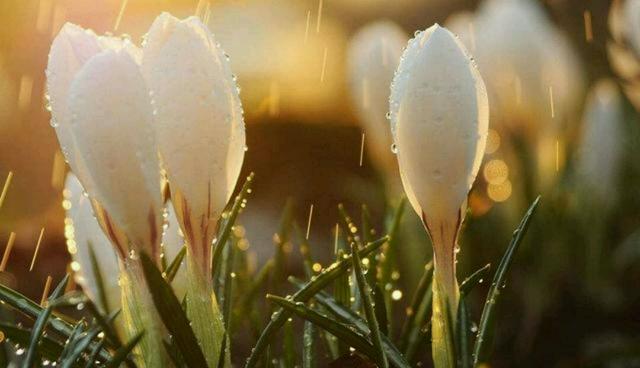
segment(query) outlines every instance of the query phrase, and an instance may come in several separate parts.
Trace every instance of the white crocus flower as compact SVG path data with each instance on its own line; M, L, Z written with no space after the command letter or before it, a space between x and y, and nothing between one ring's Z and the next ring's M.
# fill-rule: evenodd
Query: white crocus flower
M624 115L623 102L616 84L611 80L600 80L591 90L587 99L583 121L583 132L577 164L577 169L580 182L588 192L590 198L605 206L609 205L615 200L617 179L620 173L622 147L621 143L624 138Z
M376 166L389 180L397 176L397 161L391 150L392 141L387 114L391 82L408 38L402 29L396 24L389 21L379 21L366 26L357 33L351 41L348 56L348 62L352 100L359 118L365 129L365 141L373 162Z
M454 33L458 34L465 45L473 55L486 83L491 103L492 120L513 131L518 131L528 137L535 137L543 130L561 126L564 120L575 114L581 105L584 82L581 63L565 35L553 25L546 15L543 8L533 0L486 0L475 14L463 13L450 19L446 24Z
M614 1L609 12L609 26L612 38L607 45L607 49L610 63L615 72L624 80L623 89L628 98L634 105L636 109L640 109L640 84L637 79L640 75L640 0L625 0L623 1Z
M433 329L434 359L436 366L450 366L452 355L450 349L442 348L448 329L444 326L447 314L442 310L447 305L454 327L459 295L455 272L457 237L465 211L466 198L478 171L485 148L489 114L488 100L484 84L476 67L463 45L452 33L436 24L425 31L419 32L408 44L393 81L390 102L391 121L402 181L411 205L421 218L431 237L433 243L435 268Z
M96 214L103 229L124 259L133 251L142 250L156 256L160 241L162 218L162 209L159 168L152 125L152 111L148 90L139 68L140 51L127 40L101 37L67 23L53 42L47 69L48 80L47 84L52 114L52 121L67 160L92 200Z
M65 235L67 242L67 247L75 263L73 267L76 282L81 285L86 294L97 304L103 306L108 311L113 311L121 306L119 279L119 263L118 258L108 239L100 227L94 215L89 198L83 194L83 187L75 175L69 172L65 184L64 197L66 202ZM183 246L183 242L175 214L172 208L168 206L167 211L166 228L162 240L164 255L168 263L172 261ZM185 272L181 269L176 275L172 285L176 293L180 298L185 293ZM93 250L96 258L99 276L94 272L89 247ZM101 279L104 295L104 299L100 292L99 279Z
M152 93L152 102L155 114L155 126L160 154L170 184L173 203L191 253L206 275L209 271L211 243L215 235L217 222L235 187L244 157L245 145L245 135L242 109L238 89L227 58L209 30L195 17L180 20L164 12L154 22L145 39L142 69Z

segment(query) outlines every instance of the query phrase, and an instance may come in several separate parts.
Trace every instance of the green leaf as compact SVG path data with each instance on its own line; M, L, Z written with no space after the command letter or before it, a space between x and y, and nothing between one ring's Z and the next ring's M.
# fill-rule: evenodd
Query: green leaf
M96 344L93 348L91 352L91 353L87 359L87 363L85 367L85 368L89 368L94 366L100 351L104 346L106 340L102 340Z
M178 272L187 251L187 247L183 246L166 269L164 273L166 279L170 283L173 281Z
M91 343L97 336L100 332L100 328L93 328L91 331L87 332L86 336L82 337L74 346L70 353L69 357L65 358L65 360L61 362L60 367L63 368L69 368L73 366L75 361L79 358L82 353L89 347Z
M179 301L170 286L162 276L160 271L156 267L153 261L145 253L141 253L140 257L143 273L149 287L149 291L152 297L155 307L168 331L172 336L175 343L182 355L188 367L207 367L206 360L192 329L189 321Z
M6 338L19 345L27 347L30 342L31 331L27 330L11 325L3 323L0 323L0 329ZM63 346L58 342L48 337L44 336L40 339L39 352L43 357L52 361L56 361L60 356L63 350Z
M267 299L271 301L288 311L307 321L313 323L317 326L326 330L339 339L363 354L375 361L377 358L376 351L366 338L359 333L354 331L348 327L321 314L307 307L301 302L294 302L287 299L272 295L267 295Z
M126 344L116 351L112 359L111 358L105 366L105 368L116 368L120 367L127 358L131 351L132 351L142 338L145 332L141 332L136 335L128 342Z
M31 334L30 342L28 348L25 359L22 366L25 368L31 368L35 364L38 354L38 345L52 312L53 306L47 305L39 315L34 324ZM63 293L69 278L68 273L57 286L48 299L51 300L58 298Z
M90 241L87 243L89 251L90 262L93 274L95 279L98 292L97 295L100 306L105 313L110 313L110 308L107 296L102 274L100 266L95 254L92 243Z
M303 357L302 368L314 368L316 361L314 345L315 328L312 322L305 321L303 329Z
M351 243L351 253L353 260L353 267L361 297L364 303L363 307L369 327L371 340L376 351L376 358L374 359L381 368L388 368L388 361L381 342L381 334L380 330L374 309L374 302L371 294L372 292L366 281L362 268L361 260L358 253L358 247L356 243Z
M379 327L382 334L388 336L389 334L389 326L388 317L385 298L384 297L384 293L378 284L375 284L373 291L374 309L376 317L379 323Z
M361 334L365 335L370 333L369 327L366 321L350 309L346 308L340 304L326 292L320 292L314 296L314 301L315 300L330 313L345 323L356 328ZM395 366L401 368L408 368L411 366L387 336L382 335L381 337L384 350L391 363ZM292 278L292 282L300 288L304 285Z
M461 368L471 368L472 358L469 347L470 337L470 329L469 316L466 304L466 300L462 295L459 302L458 317L458 330L457 332L458 342L457 346L458 350L458 366Z
M483 311L481 316L478 333L474 348L474 367L488 359L492 342L492 330L494 322L494 307L500 295L501 289L504 288L504 283L512 261L516 251L521 243L530 223L530 221L539 204L540 196L538 196L525 214L518 227L514 232L510 243L506 251L499 264L490 287Z
M423 274L413 295L411 303L409 307L406 319L401 331L399 346L402 351L406 354L408 351L409 343L412 338L415 339L418 330L422 329L426 319L426 310L430 306L431 300L431 285L433 273L433 263L429 262L425 267Z
M330 266L325 269L296 293L292 297L294 301L306 302L318 292L324 288L337 278L347 272L352 262L351 256L346 258ZM262 332L249 358L246 363L245 367L250 368L255 367L258 362L260 357L272 340L274 335L282 326L286 320L291 315L291 311L280 309L273 314L271 319ZM359 251L360 256L366 256L380 247L388 241L390 237L386 236L366 245L363 249Z
M212 277L215 281L218 267L221 261L222 252L229 238L237 217L240 211L243 207L243 202L247 196L251 191L251 186L254 176L253 171L246 179L239 193L235 198L234 203L220 232L215 243L212 259Z
M435 368L452 368L456 366L454 334L455 336L455 328L453 320L453 313L457 313L457 310L453 311L447 295L439 282L438 269L435 267L432 285L432 316L431 320L432 348L432 356Z
M490 264L488 264L473 273L462 282L459 287L460 296L461 298L465 296L484 280L484 277L486 277L490 269Z

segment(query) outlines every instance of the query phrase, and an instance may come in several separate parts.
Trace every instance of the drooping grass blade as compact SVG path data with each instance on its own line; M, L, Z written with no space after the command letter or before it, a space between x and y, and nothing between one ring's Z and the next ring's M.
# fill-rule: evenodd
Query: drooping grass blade
M466 304L466 300L462 295L459 302L458 317L458 329L457 333L458 341L457 346L458 366L461 368L471 368L472 359L469 347L470 339L470 329L469 316Z
M316 293L324 288L340 276L347 272L352 263L352 258L348 255L346 258L326 268L312 280L297 292L292 297L295 302L305 302L312 298ZM281 309L274 313L271 319L262 332L249 358L246 363L245 367L250 368L255 367L265 349L270 343L274 335L282 326L292 312ZM361 257L365 256L376 250L388 241L390 237L386 236L366 245L366 246L358 252Z
M314 300L330 313L343 322L355 328L363 335L370 334L368 323L353 311L341 305L327 293L321 291L314 296ZM387 336L382 335L381 338L384 350L390 362L395 366L401 368L408 368L411 366ZM302 287L304 284L294 279L290 280L298 287Z
M476 366L481 362L485 362L488 358L492 341L492 332L494 321L494 308L504 284L507 274L516 251L521 243L530 223L530 221L539 204L540 195L534 201L525 214L518 227L514 232L510 243L506 251L499 264L490 287L480 321L478 334L474 346L474 358L473 365Z
M363 306L370 331L370 338L376 351L376 361L381 368L388 368L388 361L386 355L382 346L380 330L374 309L374 302L372 296L372 291L365 278L362 268L361 260L358 253L358 245L355 243L351 243L351 255L353 259L353 267L361 297L363 301Z
M483 282L484 279L487 275L490 269L490 264L488 264L483 267L479 269L469 276L460 284L459 289L461 298L467 295L471 291L479 284Z
M301 302L294 302L287 299L268 294L267 299L275 303L286 310L305 320L313 323L319 327L326 330L339 339L368 357L374 361L378 358L374 347L370 343L364 336L341 324L307 307Z
M168 331L173 336L173 340L180 351L188 367L207 367L206 360L187 317L179 301L170 286L162 276L160 271L156 267L153 261L145 253L141 253L140 257L143 273L149 287L149 291L151 295L156 309Z
M314 345L315 330L315 326L310 321L305 321L303 331L303 349L302 364L302 368L314 368L316 361Z

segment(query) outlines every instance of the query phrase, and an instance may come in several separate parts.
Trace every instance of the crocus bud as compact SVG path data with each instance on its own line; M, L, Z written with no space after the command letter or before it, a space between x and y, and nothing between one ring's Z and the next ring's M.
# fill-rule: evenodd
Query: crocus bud
M636 109L640 109L640 84L638 80L640 72L640 0L626 0L622 1L613 1L609 14L609 26L612 39L608 42L607 47L608 54L611 65L620 78L624 80L623 89L628 98L634 105Z
M389 21L379 21L366 26L353 37L349 48L348 59L352 100L360 121L364 126L366 144L373 163L389 179L397 176L397 161L391 151L392 139L387 116L391 82L404 48L407 42L407 37L402 29L397 25Z
M95 219L89 198L83 195L84 190L75 175L69 173L65 182L64 197L64 207L66 211L65 226L65 235L67 243L67 248L72 257L75 280L81 286L89 298L109 312L117 309L120 305L120 287L118 283L118 275L119 271L118 258L108 239ZM98 270L94 269L90 254L90 248L94 253ZM99 282L101 282L104 294L100 293Z
M402 181L410 203L421 218L431 237L434 251L434 325L433 336L434 344L443 344L446 329L442 324L448 313L442 313L445 299L454 325L459 296L455 272L455 261L457 236L463 217L467 195L475 179L484 153L488 126L488 101L484 84L476 67L463 45L452 33L436 24L424 31L420 32L408 43L393 81L390 102L391 123ZM444 349L434 349L434 360L437 366L448 366L446 357L438 356Z
M577 112L581 106L584 83L580 61L564 34L554 26L538 3L532 0L486 0L474 15L466 13L452 17L447 23L447 27L457 34L473 55L486 82L491 104L491 119L502 127L516 132L528 139L534 138L543 130L556 126Z
M81 285L87 296L97 304L102 306L108 311L113 311L121 306L119 279L119 267L118 258L105 234L100 227L94 215L89 198L83 194L84 190L80 182L74 174L69 173L65 182L64 199L64 207L66 211L65 226L65 235L67 243L67 248L72 257L74 274L76 282ZM173 208L167 207L165 230L162 239L163 255L168 263L174 260L184 243L180 233L179 227ZM179 297L183 297L185 290L185 272L181 268L176 275L172 284L173 289ZM90 254L90 247L93 251L96 258L99 276L96 274ZM101 278L104 294L104 299L101 294L98 282Z
M154 134L151 124L153 115L148 90L139 68L139 50L127 40L101 37L72 25L66 25L53 43L47 70L49 94L54 126L66 158L91 199L95 213L103 229L124 259L132 251L143 250L155 257L160 241L162 218L162 205L160 191L160 176Z
M616 84L611 80L599 80L588 95L583 120L583 133L580 145L577 166L579 182L589 194L589 198L604 206L608 206L615 200L617 179L618 179L621 161L624 120L623 102Z
M161 159L170 184L173 204L191 253L205 272L209 269L211 243L217 227L217 222L233 191L243 162L245 147L245 135L242 109L238 89L227 58L209 30L195 17L180 20L164 12L154 22L146 36L142 69L153 96L152 100L155 116L155 126Z

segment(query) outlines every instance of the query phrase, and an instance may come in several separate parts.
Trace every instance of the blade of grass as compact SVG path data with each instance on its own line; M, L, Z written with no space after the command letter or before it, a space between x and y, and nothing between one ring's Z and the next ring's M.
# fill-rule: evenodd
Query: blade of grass
M273 295L267 295L267 299L293 314L326 330L358 351L375 361L376 357L376 352L374 348L364 336L341 324L335 321L330 319L307 307L301 302L295 302Z
M183 246L166 269L164 273L166 280L171 283L174 279L183 261L187 251L187 247Z
M357 329L361 334L365 335L370 333L369 327L366 321L350 309L346 308L338 303L332 296L325 292L319 292L314 297L318 304L341 321ZM382 335L381 337L383 347L387 356L392 364L397 367L404 368L408 368L411 366L387 336ZM292 278L291 282L301 288L304 284Z
M173 340L180 351L188 367L207 367L206 360L185 313L179 301L170 286L162 276L152 260L144 253L140 253L140 259L144 276L146 280L156 309L168 331L173 336Z
M91 331L87 332L87 334L77 342L71 351L68 357L61 362L60 367L63 368L71 368L83 352L88 348L91 343L97 336L101 332L99 328L94 327Z
M534 201L525 214L518 227L514 232L510 243L506 251L499 264L490 287L480 321L478 334L474 346L474 360L473 365L476 366L481 362L485 362L488 358L492 341L491 331L494 323L494 308L499 297L501 290L504 286L505 279L516 251L521 243L530 223L530 221L538 206L540 201L540 195Z
M10 339L14 343L23 346L28 346L30 340L31 332L28 330L4 323L0 323L0 328L6 339ZM43 336L40 341L39 352L43 357L52 361L56 361L60 356L63 350L63 346L58 342L48 337Z
M87 242L89 253L90 263L94 277L96 282L97 290L97 295L100 308L107 314L110 312L110 308L106 294L102 272L99 265L93 246L92 242Z
M377 283L374 287L373 291L374 309L376 317L379 323L380 330L383 335L388 336L389 332L389 324L387 311L386 304L384 297L384 293L380 287Z
M87 363L84 368L89 368L94 367L100 351L104 346L106 341L102 340L95 345L87 359Z
M212 260L212 279L216 281L218 265L221 261L222 251L229 238L237 217L243 206L243 202L251 191L251 186L254 178L254 174L252 171L246 179L240 191L236 197L234 203L220 232L214 245Z
M385 368L389 366L387 358L382 347L381 336L380 330L374 309L374 302L372 296L372 291L365 278L362 268L361 260L358 253L358 245L355 243L351 243L351 255L353 259L353 267L361 297L363 301L366 319L369 325L371 340L376 351L376 361L380 367Z
M461 298L465 296L475 288L478 284L482 283L484 279L487 275L490 269L490 264L488 264L483 267L479 269L469 276L460 284L459 289Z
M433 263L429 262L425 266L423 274L413 295L411 303L408 309L406 320L402 328L399 343L400 349L406 353L410 335L421 328L424 320L416 322L417 317L419 317L418 310L419 312L421 306L427 297L430 301L430 292L433 273Z
M326 268L312 280L292 296L294 301L306 302L318 292L324 288L338 277L347 272L352 262L351 256L344 259ZM255 367L265 349L270 343L274 335L282 326L287 318L291 315L291 311L280 309L273 314L271 319L262 332L245 366L247 368ZM386 236L368 244L359 252L360 256L366 256L380 247L388 241L390 237Z
M30 341L25 359L22 366L25 368L31 368L35 363L38 353L38 345L52 312L53 306L47 305L37 318L32 329ZM60 282L54 290L48 300L52 300L58 298L63 293L69 278L68 273Z
M142 338L145 332L141 332L135 336L123 346L117 350L112 359L111 358L107 364L106 363L104 368L116 368L120 367L127 358L129 354L139 342Z
M471 368L472 359L469 347L470 338L469 333L470 331L468 311L466 305L466 299L462 296L459 301L458 320L458 334L457 332L458 342L457 346L458 350L458 366L461 368Z
M303 330L303 357L302 368L314 368L316 361L314 346L315 328L312 322L306 321L305 320Z

